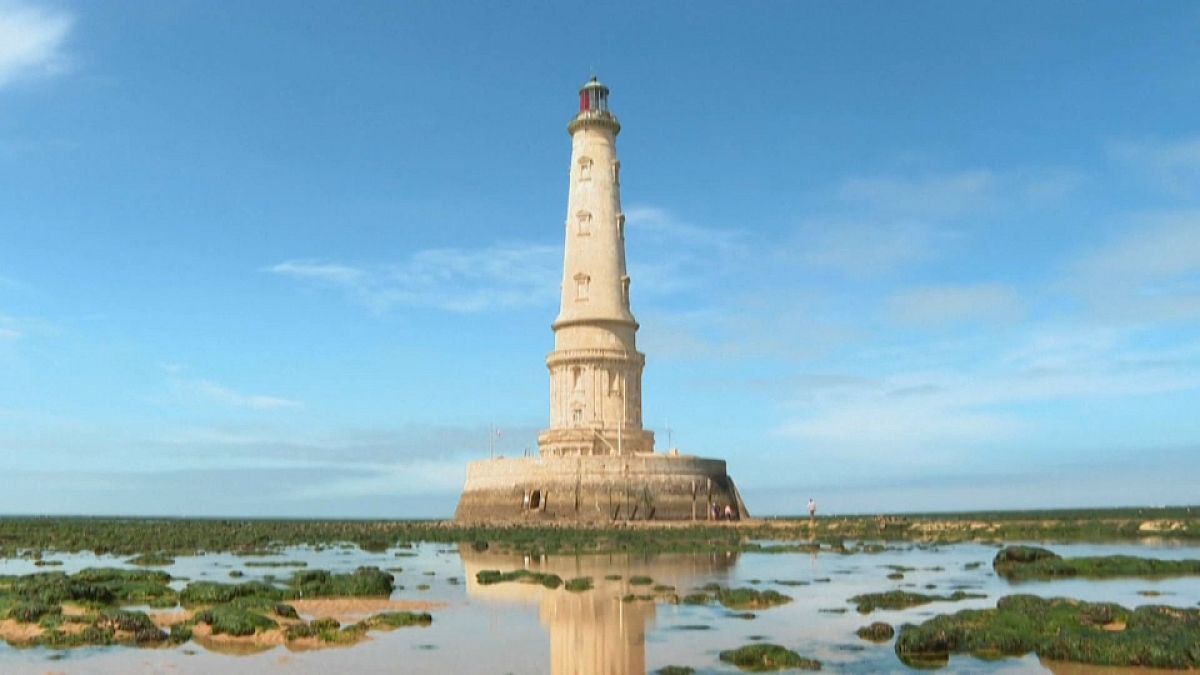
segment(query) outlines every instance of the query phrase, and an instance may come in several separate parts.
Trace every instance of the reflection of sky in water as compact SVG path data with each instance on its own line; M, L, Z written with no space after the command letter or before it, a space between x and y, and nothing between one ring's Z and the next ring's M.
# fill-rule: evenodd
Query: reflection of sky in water
M555 556L527 561L521 556L463 550L447 544L427 544L376 554L341 548L291 548L282 556L239 556L216 554L180 558L166 571L183 578L229 582L288 576L297 568L246 567L249 561L305 561L309 568L346 572L363 565L403 569L395 574L398 587L392 598L448 603L429 628L370 634L372 639L352 648L302 652L278 648L251 656L235 657L212 653L193 643L170 649L93 648L61 652L0 646L0 672L219 672L224 673L289 672L548 673L585 675L656 669L666 665L690 665L700 673L739 672L718 662L717 652L750 643L756 636L824 661L829 672L904 672L889 643L876 645L857 639L855 629L874 620L897 625L967 608L992 607L1000 595L1023 593L1115 602L1128 606L1159 604L1194 607L1200 602L1200 578L1095 581L1071 580L1010 584L994 576L989 566L996 548L970 544L927 550L912 548L875 554L743 554ZM778 590L794 598L793 603L758 612L754 620L731 618L722 607L620 602L624 593L649 593L652 587L629 587L628 576L650 575L656 583L673 585L681 596L707 583ZM948 594L959 586L988 598L860 615L845 601L854 594L899 588L926 593ZM592 576L597 589L579 594L514 583L483 587L475 583L474 573L482 569L508 570L524 566L564 577ZM1200 546L1052 545L1052 549L1066 556L1126 554L1178 559L1200 557ZM0 560L0 575L58 571L70 573L89 566L129 567L121 557L82 555L47 555L64 563L61 567L35 567L30 560ZM1033 656L990 663L956 656L944 672L1048 672ZM900 580L889 580L887 565L914 567ZM1143 589L1161 592L1156 598L1137 594ZM605 581L605 574L622 574L621 581ZM780 585L776 581L809 582L800 586ZM246 575L238 579L228 577L235 568ZM1056 673L1084 672L1055 666ZM972 562L982 563L976 570L963 569Z

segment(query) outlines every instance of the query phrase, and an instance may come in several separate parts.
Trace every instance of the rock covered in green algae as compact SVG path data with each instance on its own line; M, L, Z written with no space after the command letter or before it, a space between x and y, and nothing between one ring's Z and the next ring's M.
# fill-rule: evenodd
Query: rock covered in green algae
M213 605L228 603L241 599L254 599L272 603L285 598L285 593L272 585L256 581L241 583L226 583L207 581L196 581L188 584L179 595L179 600L184 606Z
M1012 580L1035 579L1048 579L1066 577L1108 578L1121 577L1153 577L1179 575L1200 575L1200 560L1164 560L1122 555L1072 558L1064 558L1044 548L1028 546L1010 546L999 551L993 560L993 568L999 576Z
M772 590L760 591L756 589L742 588L735 589L721 589L716 592L716 598L725 608L736 610L763 609L785 604L792 601L791 597Z
M520 569L502 573L498 570L482 570L476 574L477 581L482 585L490 585L505 582L516 582L538 584L554 590L563 584L563 580L557 574L547 574Z
M767 643L760 643L741 647L735 650L722 651L719 655L720 660L732 664L745 671L760 672L790 669L820 670L822 665L820 661L803 657L798 654L779 645Z
M333 574L324 570L301 570L296 572L289 583L290 589L300 597L386 597L392 593L394 578L391 574L383 571L376 567L359 567L351 574Z
M430 626L433 620L429 613L397 611L380 613L369 618L365 622L370 628L391 629L412 626Z
M233 636L245 636L252 635L261 630L266 630L279 627L275 621L254 611L231 605L219 605L194 614L194 623L210 624L213 635L223 634Z
M889 624L884 622L874 622L867 626L860 627L856 632L857 636L863 639L875 642L881 642L889 640L893 637L895 632L893 627Z
M867 614L877 609L904 609L937 601L960 601L966 599L980 599L988 597L982 594L975 594L957 591L949 595L934 595L895 590L881 593L871 593L852 596L848 601L855 604L858 613Z
M1132 610L1110 603L1091 603L1062 598L1046 599L1028 595L1002 597L994 610L964 610L952 615L940 615L921 624L903 626L894 646L897 656L907 664L917 666L945 665L950 654L970 654L980 657L1015 656L1033 652L1043 658L1090 665L1155 667L1160 668L1197 668L1200 663L1200 610L1160 606L1145 606Z
M570 580L565 583L565 589L572 592L581 592L593 589L593 582L592 577L578 577Z

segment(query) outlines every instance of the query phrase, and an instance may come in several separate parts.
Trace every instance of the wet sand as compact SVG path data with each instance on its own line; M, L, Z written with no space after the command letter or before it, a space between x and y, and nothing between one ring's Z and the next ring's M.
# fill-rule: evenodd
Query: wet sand
M419 612L428 612L444 608L447 603L409 600L395 600L383 598L318 598L287 601L300 615L310 618L333 617L343 624L356 622L379 613L400 611Z

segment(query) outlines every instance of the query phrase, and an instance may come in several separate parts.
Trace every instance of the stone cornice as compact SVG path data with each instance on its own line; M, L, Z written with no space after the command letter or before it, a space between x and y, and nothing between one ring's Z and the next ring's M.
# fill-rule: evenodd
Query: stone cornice
M577 325L590 325L603 327L612 324L630 326L636 331L640 326L636 321L617 318L595 318L581 317L579 318L563 319L557 320L551 324L551 328L556 331L561 328Z
M573 135L578 130L587 126L594 126L611 129L614 135L619 134L621 127L615 116L610 113L604 112L580 112L568 125L568 132Z
M645 355L638 351L626 352L618 350L596 348L594 349L575 349L550 352L546 358L547 366L551 366L570 363L593 363L602 362L633 363L639 366L644 366L645 360Z

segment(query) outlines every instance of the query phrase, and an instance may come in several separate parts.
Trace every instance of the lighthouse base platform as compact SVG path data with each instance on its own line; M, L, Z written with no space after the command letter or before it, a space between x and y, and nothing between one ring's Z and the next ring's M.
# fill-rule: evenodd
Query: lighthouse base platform
M733 481L727 474L725 461L688 456L645 453L641 454L479 460L469 464L464 489L455 513L454 521L468 523L510 523L552 521L591 523L633 521L706 521L714 503L723 514L726 505L731 505L736 518L746 519L749 515Z

